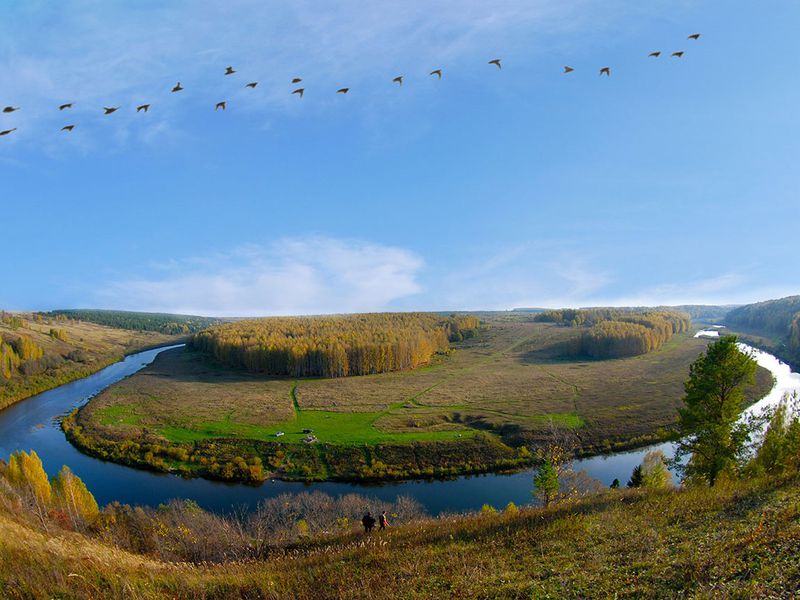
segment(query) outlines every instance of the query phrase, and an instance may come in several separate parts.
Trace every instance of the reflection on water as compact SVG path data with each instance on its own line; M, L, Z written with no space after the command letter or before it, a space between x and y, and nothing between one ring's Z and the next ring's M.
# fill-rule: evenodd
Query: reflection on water
M697 332L694 336L696 338L714 338L719 337L719 331L715 329L704 329L706 330L701 330Z
M14 405L0 412L0 458L16 450L34 450L40 455L48 472L54 474L66 463L82 478L101 504L116 500L124 503L156 505L174 498L190 498L209 510L224 512L240 508L254 508L261 499L284 493L320 491L335 495L355 492L390 500L399 495L413 496L432 514L478 510L485 502L501 508L510 501L522 506L532 501L532 470L507 475L495 474L462 477L443 481L408 481L376 485L327 482L308 484L293 482L269 481L259 486L223 483L199 479L183 479L177 476L133 469L83 455L67 442L55 419L79 406L103 389L149 364L166 347L133 355L89 377L43 393ZM577 460L574 466L607 485L617 477L623 485L648 450L661 449L668 457L674 454L674 444L666 443L637 450ZM770 354L741 345L743 349L751 351L759 364L772 372L777 383L768 395L748 410L755 411L778 402L785 393L800 390L800 374L792 373L789 367Z

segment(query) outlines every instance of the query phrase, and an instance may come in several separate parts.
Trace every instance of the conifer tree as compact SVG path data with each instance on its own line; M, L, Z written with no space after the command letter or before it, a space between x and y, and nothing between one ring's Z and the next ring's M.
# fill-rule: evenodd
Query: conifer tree
M752 424L739 421L743 408L745 386L753 383L757 367L755 359L739 350L736 336L725 336L710 345L706 351L690 366L690 375L685 385L684 407L679 410L679 427L682 437L677 443L676 464L680 464L682 458L689 455L689 461L683 468L686 476L691 479L703 480L713 487L720 473L736 466L744 451L752 430Z

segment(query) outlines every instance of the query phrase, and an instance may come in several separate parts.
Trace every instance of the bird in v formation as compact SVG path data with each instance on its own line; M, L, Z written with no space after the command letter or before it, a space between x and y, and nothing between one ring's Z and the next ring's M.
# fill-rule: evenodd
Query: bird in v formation
M498 70L503 70L501 58L490 59L487 64L496 66ZM430 71L429 76L436 76L439 81L443 78L443 71L441 67ZM17 106L9 105L2 108L2 113L9 114L21 109ZM611 67L604 67L599 70L599 76L611 77ZM103 107L104 115L110 115L119 110L120 106L115 107ZM136 106L136 112L148 112L152 104L144 104ZM391 80L402 88L404 81L404 75L398 75ZM181 83L177 82L171 90L172 94L185 90ZM215 110L226 110L228 102L222 101L215 104ZM230 76L237 72L233 66L226 66L224 76ZM291 93L303 98L305 91L304 87L294 89ZM0 131L0 136L6 136L18 130L16 127ZM58 105L58 111L73 108L73 102ZM564 75L576 71L574 67L565 64L563 68ZM659 58L663 53L659 50L648 53L648 58ZM337 94L347 95L350 91L350 87L343 87L336 90ZM686 52L681 50L672 52L671 56L675 58L682 58ZM62 127L61 131L71 132L76 127L75 123ZM258 86L257 80L245 84L245 88L254 89ZM697 41L701 37L701 33L693 33L686 38ZM295 77L291 79L291 84L298 84L304 80L300 77Z

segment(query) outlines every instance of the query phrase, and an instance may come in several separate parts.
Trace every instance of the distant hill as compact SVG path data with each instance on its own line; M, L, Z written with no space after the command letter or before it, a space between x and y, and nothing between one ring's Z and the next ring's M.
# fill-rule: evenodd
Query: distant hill
M781 358L794 366L800 365L800 294L779 299L772 300L741 306L731 311L726 318L726 324L730 327L770 338L776 342L776 347L771 349Z
M646 310L655 310L662 311L667 310L681 312L688 314L693 320L714 323L722 321L728 313L739 305L662 305L655 307L581 307L581 310L604 310L635 311L640 312ZM530 313L537 314L549 312L553 309L531 307L531 308L520 307L522 308L514 308L512 312Z
M663 309L668 309L683 312L689 315L693 321L703 321L711 323L718 323L724 320L730 311L736 308L739 305L683 305L663 306L658 308Z
M65 309L42 313L46 316L63 316L71 319L99 324L117 328L138 331L155 331L171 335L192 334L212 326L229 321L220 318L173 314L93 309Z

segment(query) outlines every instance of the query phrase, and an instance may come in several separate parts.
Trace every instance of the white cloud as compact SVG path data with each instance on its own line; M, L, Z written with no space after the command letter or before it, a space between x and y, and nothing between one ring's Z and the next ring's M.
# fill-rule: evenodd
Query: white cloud
M710 305L745 304L798 294L798 287L789 285L764 285L754 277L745 273L729 272L716 275L710 273L708 278L664 283L635 290L630 293L597 300L596 304L606 306L643 306L701 304Z
M485 253L481 258L472 260L467 268L448 273L439 292L441 301L436 303L443 309L491 309L504 310L517 307L530 307L534 306L557 307L579 304L612 283L614 279L610 271L596 266L587 257L563 244L536 242L516 245Z
M97 295L97 305L122 309L224 316L247 316L377 311L390 309L395 301L414 295L421 289L416 279L424 261L408 250L355 240L340 240L324 237L279 240L267 245L246 245L224 253L173 261L159 266L159 276L133 278L114 282L104 287Z

